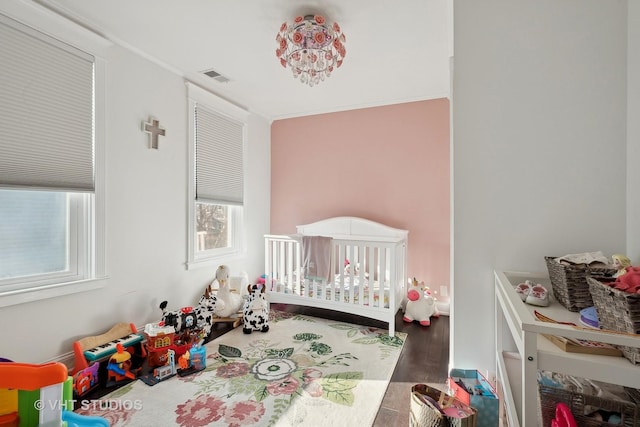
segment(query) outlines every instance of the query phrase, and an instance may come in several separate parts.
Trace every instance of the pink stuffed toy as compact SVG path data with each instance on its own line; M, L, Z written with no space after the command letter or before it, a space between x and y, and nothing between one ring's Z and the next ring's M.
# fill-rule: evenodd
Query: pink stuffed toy
M640 293L640 267L631 267L626 267L626 273L623 274L617 277L616 281L608 284L616 289L630 293Z
M417 283L419 282L414 277L412 284L407 293L407 300L404 312L403 321L410 323L417 320L422 326L430 326L430 318L433 316L438 318L439 314L436 305L435 300L427 287L425 287L424 282Z
M578 427L576 422L569 408L565 403L559 402L556 407L556 416L551 422L551 427Z

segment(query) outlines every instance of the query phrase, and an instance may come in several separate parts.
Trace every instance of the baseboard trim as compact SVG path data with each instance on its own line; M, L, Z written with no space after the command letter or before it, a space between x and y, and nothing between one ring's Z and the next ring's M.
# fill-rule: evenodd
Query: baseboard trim
M440 315L442 315L449 316L450 314L450 304L451 303L447 302L436 301L436 306Z
M73 351L71 351L62 354L41 363L58 362L63 363L67 368L70 373L75 367L75 355ZM142 333L144 331L145 325L140 326L136 325L136 330L137 328L138 333Z

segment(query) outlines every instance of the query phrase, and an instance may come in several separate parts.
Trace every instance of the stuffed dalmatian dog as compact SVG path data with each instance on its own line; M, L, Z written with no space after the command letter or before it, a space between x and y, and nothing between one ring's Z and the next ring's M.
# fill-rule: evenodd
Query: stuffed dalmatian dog
M224 301L219 301L213 293L207 287L204 293L195 307L184 307L178 310L170 311L166 311L167 301L164 301L159 305L163 315L161 320L165 326L173 326L177 335L196 329L201 329L204 340L208 337L212 329L213 323L214 310L224 304Z
M253 331L267 332L269 329L268 321L269 315L269 305L266 299L265 293L266 287L262 284L256 285L248 285L248 297L243 306L243 331L245 334L249 334Z

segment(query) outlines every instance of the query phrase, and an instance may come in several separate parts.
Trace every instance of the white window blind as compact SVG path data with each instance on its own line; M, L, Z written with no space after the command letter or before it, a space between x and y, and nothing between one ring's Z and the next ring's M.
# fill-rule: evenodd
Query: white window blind
M94 191L94 186L94 94L94 57L0 14L0 111L0 187L25 187L74 191Z
M211 110L201 104L195 103L195 134L196 168L195 172L196 182L196 200L202 202L242 205L244 189L243 170L243 135L244 127L243 123L230 119Z

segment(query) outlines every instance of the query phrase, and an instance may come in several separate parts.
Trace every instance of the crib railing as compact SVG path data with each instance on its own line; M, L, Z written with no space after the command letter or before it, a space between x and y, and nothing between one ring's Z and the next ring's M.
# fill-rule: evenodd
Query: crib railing
M292 293L293 294L301 295L302 285L300 274L301 270L301 241L295 237L280 235L267 235L265 238L265 270L267 289L272 292Z
M406 281L406 258L404 242L385 242L358 240L332 239L331 258L332 272L330 281L314 279L305 279L302 262L301 236L267 235L265 239L265 269L266 281L269 291L281 294L319 299L329 303L345 303L373 308L396 307L396 303L402 298Z

